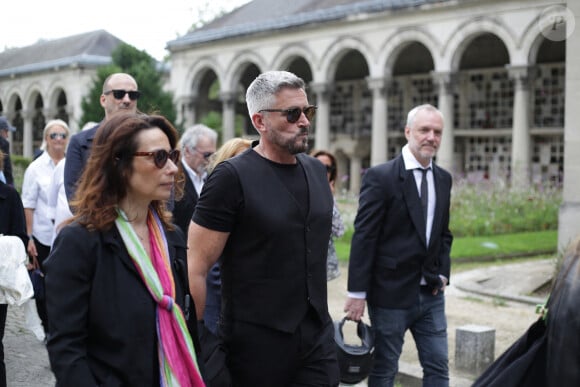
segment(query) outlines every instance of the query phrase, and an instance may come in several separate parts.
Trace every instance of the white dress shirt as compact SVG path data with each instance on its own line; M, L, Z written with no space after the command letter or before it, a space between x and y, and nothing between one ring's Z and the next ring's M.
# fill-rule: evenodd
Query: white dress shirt
M51 246L60 228L61 223L74 215L71 213L65 191L64 180L64 169L65 159L62 159L56 166L53 171L51 182L48 189L48 196L49 216L53 221L53 234Z
M25 209L34 209L32 232L33 236L43 245L50 246L53 234L53 225L48 204L48 191L52 178L53 172L55 165L47 152L44 152L28 166L24 174L24 178L22 188L22 202Z

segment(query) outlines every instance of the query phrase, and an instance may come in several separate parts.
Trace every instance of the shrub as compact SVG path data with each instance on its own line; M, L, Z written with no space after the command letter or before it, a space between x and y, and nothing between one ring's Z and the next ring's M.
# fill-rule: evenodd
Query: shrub
M562 198L561 188L538 185L529 187L524 189L511 187L503 180L471 182L465 179L454 181L451 198L450 219L450 228L455 237L472 236L485 236L533 231L550 230L557 230L559 208ZM358 199L355 195L341 194L336 199L344 221L346 231L341 241L350 241L354 228L354 221L358 204Z

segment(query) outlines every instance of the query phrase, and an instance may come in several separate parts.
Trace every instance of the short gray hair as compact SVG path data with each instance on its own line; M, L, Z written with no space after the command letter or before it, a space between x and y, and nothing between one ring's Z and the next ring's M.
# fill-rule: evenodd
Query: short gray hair
M275 102L276 94L285 88L294 89L305 89L305 81L291 72L283 71L269 71L261 74L249 85L246 94L246 101L250 117L261 110L271 108Z
M185 131L181 137L180 142L180 147L183 152L186 147L192 149L196 147L200 137L207 137L215 143L217 143L218 134L215 130L203 124L197 124L190 127Z
M430 104L422 104L424 105L419 105L410 110L407 116L406 128L407 127L411 127L418 112L424 110L437 113L441 118L444 122L444 117L440 110Z

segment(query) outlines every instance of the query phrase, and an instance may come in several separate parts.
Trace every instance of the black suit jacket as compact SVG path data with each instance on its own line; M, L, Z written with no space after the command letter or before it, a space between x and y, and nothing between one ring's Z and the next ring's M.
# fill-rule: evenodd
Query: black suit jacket
M439 274L450 279L450 251L453 237L449 229L450 190L452 183L451 175L433 163L433 169L436 197L436 204L429 246L426 242L422 208L416 184L412 170L406 171L402 155L390 161L370 169L364 174L359 200L359 207L355 221L355 230L352 241L349 267L348 290L352 292L367 292L367 304L387 308L408 308L418 299L421 276L424 276L430 288L440 288Z
M157 349L156 320L156 305L128 253L116 226L105 232L91 231L74 223L63 228L56 238L53 249L45 263L46 306L49 318L49 338L47 346L52 370L56 377L58 386L93 386L97 385L150 386L159 385L159 367ZM183 309L188 290L186 250L184 238L179 230L171 231L165 230L172 269L175 281L176 301ZM190 324L193 341L197 344L196 324ZM196 322L195 309L191 302L190 319Z
M172 211L173 215L173 221L183 232L187 238L188 229L198 200L198 194L188 173L184 169L183 173L185 177L184 193L182 198L178 201L174 202Z
M19 237L23 242L25 246L28 242L28 237L26 233L26 226L23 205L20 197L16 189L1 182L0 183L0 234L15 236Z
M66 155L66 160L64 172L64 182L66 195L69 202L73 199L76 190L76 186L88 159L94 138L97 130L100 124L90 129L82 131L72 136L68 145Z

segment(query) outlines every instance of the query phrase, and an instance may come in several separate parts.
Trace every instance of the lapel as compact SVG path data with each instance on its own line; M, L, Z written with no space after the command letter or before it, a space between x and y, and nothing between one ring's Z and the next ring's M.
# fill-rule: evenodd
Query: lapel
M189 197L189 199L193 200L196 202L198 198L198 195L193 183L193 182L189 174L184 169L185 180L186 178L184 190L185 194Z
M423 212L413 172L413 170L406 170L402 156L399 156L399 177L402 185L403 199L406 202L409 215L421 240L426 246L426 232L423 217Z
M443 186L443 181L441 171L433 162L432 164L432 170L434 179L434 183L436 195L435 209L432 228L431 231L431 237L434 235L440 235L441 231L442 224L444 203L447 201L443 199L446 197L446 190Z
M102 236L104 244L105 244L110 252L113 259L117 259L122 262L125 267L130 271L134 273L139 276L139 274L133 262L126 249L123 241L121 236L118 231L117 227L113 224L112 228L110 230L104 231Z
M121 236L114 224L111 229L103 232L103 236L102 236L104 244L108 247L113 259L118 258L128 270L141 278L132 259L128 253ZM174 232L170 232L164 228L165 233L168 245L169 260L170 260L172 270L174 271L174 262L176 255L176 247L181 245L184 249L186 248L182 239L178 237L178 234Z

